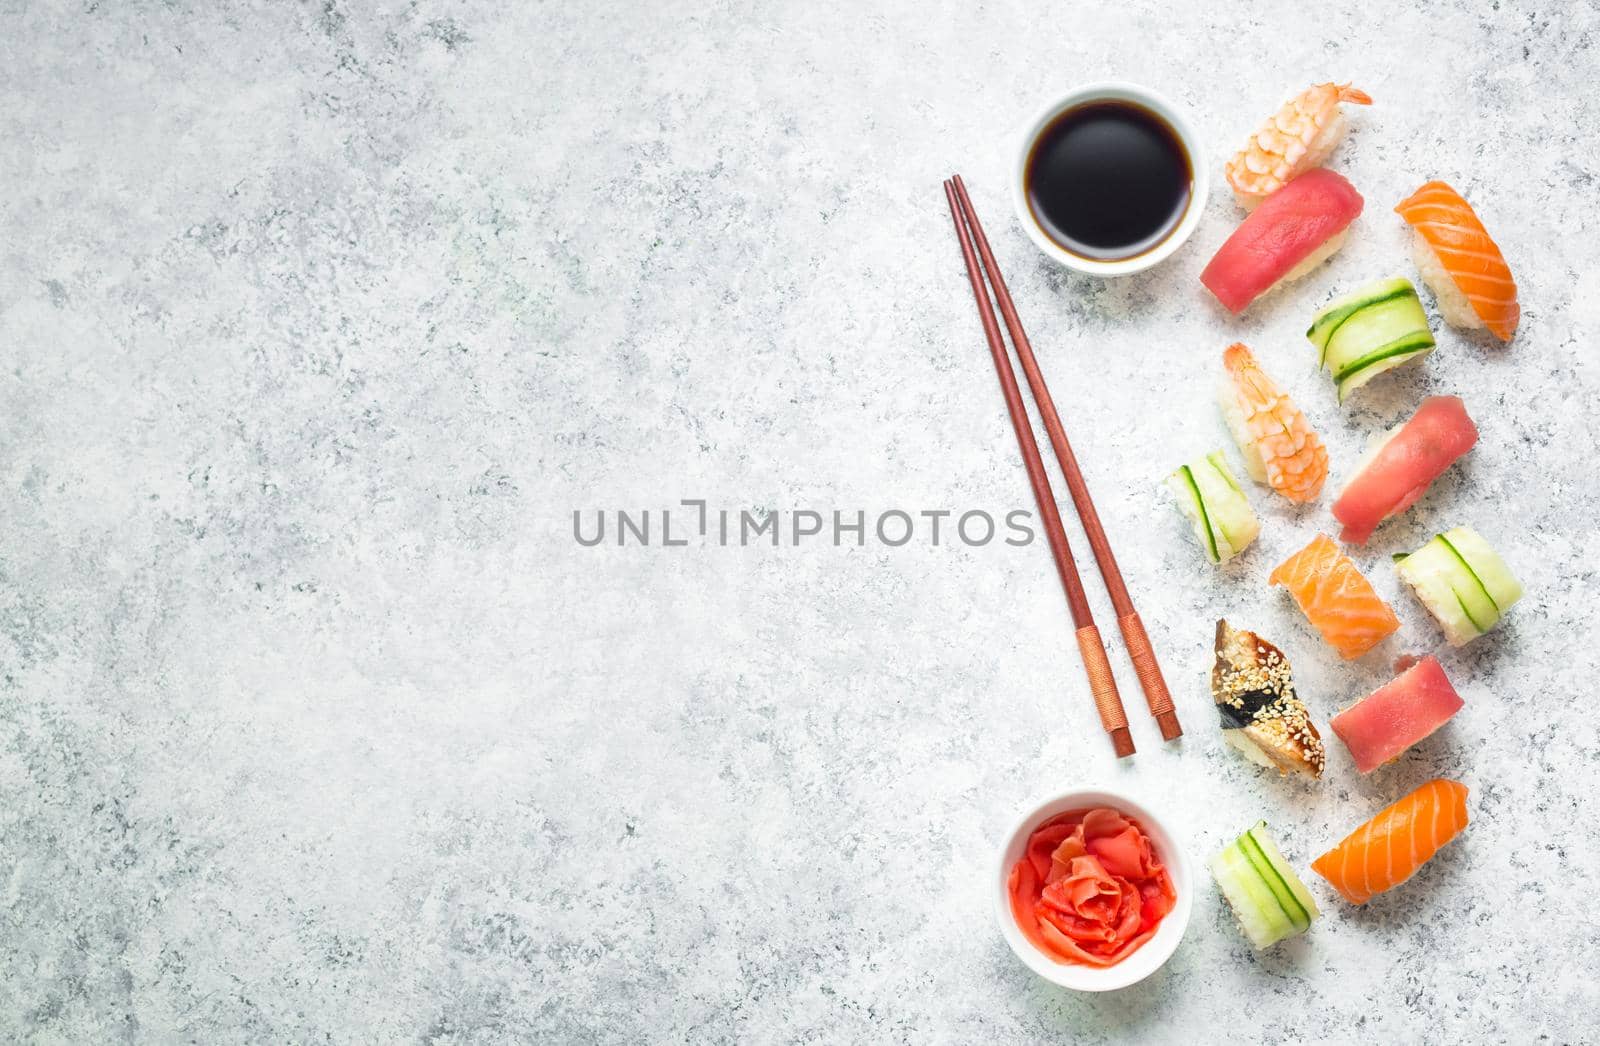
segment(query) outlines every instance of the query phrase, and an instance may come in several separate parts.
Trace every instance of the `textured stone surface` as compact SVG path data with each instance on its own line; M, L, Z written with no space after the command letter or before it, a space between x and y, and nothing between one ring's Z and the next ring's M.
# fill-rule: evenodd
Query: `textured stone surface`
M423 3L403 4L0 4L0 1039L45 1042L669 1041L1188 1042L1200 1026L1240 1041L1593 1041L1597 1028L1594 653L1597 253L1595 3L1398 5L1382 20L1274 3L987 5L935 17L923 6ZM1237 215L1218 188L1192 244L1154 273L1109 284L1063 275L1039 258L1010 217L1003 188L1012 129L1053 89L1108 76L1144 81L1189 107L1220 160L1292 87L1348 78L1377 98L1334 160L1369 200L1350 248L1298 290L1228 321L1195 280ZM1357 911L1312 882L1326 915L1307 938L1255 956L1206 884L1180 952L1144 986L1098 998L1055 991L1014 961L992 925L994 846L1027 795L1094 780L1132 788L1169 813L1197 862L1260 816L1300 867L1385 803L1437 773L1470 785L1473 826L1409 884ZM969 178L1179 702L1187 737L1163 748L1115 648L1140 754L1116 766L1095 726L1045 545L787 546L579 547L571 510L669 508L685 497L750 511L1032 508L938 194L952 170ZM1328 438L1337 482L1372 434L1431 392L1462 392L1482 429L1481 445L1359 558L1405 621L1402 636L1356 664L1339 664L1264 577L1329 519L1252 492L1266 524L1259 545L1221 572L1206 566L1156 483L1175 462L1225 442L1210 399L1221 347L1246 339ZM1300 335L1315 306L1361 281L1411 271L1393 202L1431 176L1449 178L1477 205L1518 273L1525 313L1511 348L1443 329L1437 354L1337 405ZM1212 621L1223 613L1285 646L1318 721L1386 678L1395 653L1437 651L1468 705L1441 734L1364 780L1335 741L1320 785L1280 780L1245 765L1219 742L1203 685ZM1502 630L1452 652L1386 567L1387 554L1462 522L1500 546L1529 591Z

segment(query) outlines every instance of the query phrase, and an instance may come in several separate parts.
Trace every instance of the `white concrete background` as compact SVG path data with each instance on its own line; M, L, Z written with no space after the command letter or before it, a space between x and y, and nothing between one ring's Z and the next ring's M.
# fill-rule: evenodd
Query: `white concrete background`
M1398 5L1376 15L1275 3L859 4L345 4L0 3L0 1039L39 1042L969 1042L1594 1041L1597 1036L1594 792L1596 341L1600 336L1596 3ZM1210 141L1213 168L1292 88L1348 78L1377 99L1334 161L1368 199L1350 248L1295 292L1231 321L1201 292L1196 275L1238 217L1219 187L1192 244L1153 274L1108 284L1063 275L1039 259L1010 218L1003 188L1009 131L1052 90L1106 76L1144 81L1188 107ZM989 864L1004 824L1030 793L1096 780L1135 789L1169 814L1197 863L1261 816L1301 867L1385 803L1437 773L1469 784L1473 825L1410 884L1358 911L1312 881L1326 915L1303 941L1254 955L1207 884L1186 940L1166 970L1138 988L1099 998L1058 992L1014 962L991 922ZM1180 705L1187 736L1163 748L1115 647L1140 754L1117 766L1095 726L1046 546L579 548L572 510L662 508L691 497L734 510L1031 508L938 188L953 170L971 182ZM1328 439L1337 484L1368 437L1435 391L1463 394L1483 434L1478 448L1359 557L1405 620L1402 635L1355 665L1337 662L1264 575L1330 520L1324 503L1295 513L1261 493L1262 540L1229 570L1208 568L1156 485L1167 469L1225 440L1210 399L1221 348L1247 340ZM1316 306L1365 280L1412 272L1393 203L1434 175L1463 189L1501 243L1522 285L1523 327L1510 348L1441 328L1435 355L1337 407L1300 334ZM1318 722L1385 679L1397 653L1438 652L1468 705L1443 733L1364 780L1334 739L1323 782L1283 781L1247 766L1222 746L1203 683L1213 620L1223 613L1285 646ZM1388 554L1463 522L1501 548L1529 593L1493 636L1451 652L1386 566Z

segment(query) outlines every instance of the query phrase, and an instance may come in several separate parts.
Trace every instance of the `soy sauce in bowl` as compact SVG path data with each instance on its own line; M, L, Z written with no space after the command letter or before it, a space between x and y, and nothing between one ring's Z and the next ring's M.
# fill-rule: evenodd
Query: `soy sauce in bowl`
M1178 133L1161 116L1139 104L1122 100L1098 100L1062 111L1037 133L1026 159L1022 180L1030 213L1041 231L1063 250L1090 261L1119 261L1138 257L1163 243L1183 221L1194 194L1194 174L1190 157Z

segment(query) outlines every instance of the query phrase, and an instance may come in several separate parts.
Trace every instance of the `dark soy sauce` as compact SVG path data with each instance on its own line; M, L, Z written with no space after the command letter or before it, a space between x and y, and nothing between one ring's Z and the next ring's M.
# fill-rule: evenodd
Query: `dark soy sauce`
M1086 103L1059 114L1037 135L1025 165L1024 184L1032 215L1048 237L1067 251L1092 260L1123 260L1143 253L1161 243L1180 223L1190 203L1193 181L1190 160L1175 131L1154 112L1129 102L1106 101Z

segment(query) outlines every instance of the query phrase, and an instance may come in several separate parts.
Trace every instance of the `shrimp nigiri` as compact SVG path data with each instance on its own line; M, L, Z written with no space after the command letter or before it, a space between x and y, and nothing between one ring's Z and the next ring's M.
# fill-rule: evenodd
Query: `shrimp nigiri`
M1312 868L1350 902L1359 905L1409 879L1425 863L1464 829L1469 821L1466 805L1468 790L1463 784L1442 778L1430 781L1380 812L1344 839L1339 845L1312 862Z
M1227 374L1218 395L1225 422L1242 452L1249 475L1295 503L1305 503L1317 498L1328 473L1328 455L1324 444L1286 393L1259 366L1250 350L1241 343L1235 343L1222 354Z
M1312 86L1285 103L1226 165L1227 178L1241 206L1249 210L1293 178L1325 161L1347 130L1341 103L1372 104L1370 96L1354 87L1329 82Z
M1450 325L1465 329L1488 329L1503 342L1511 340L1521 317L1516 285L1503 255L1468 202L1446 182L1430 180L1394 208L1413 229L1413 258L1423 279L1434 292L1441 314Z

